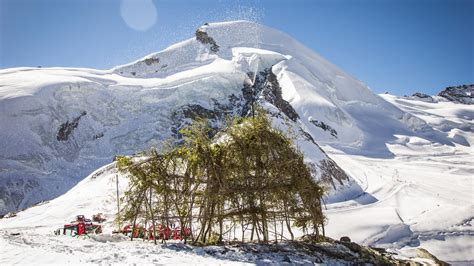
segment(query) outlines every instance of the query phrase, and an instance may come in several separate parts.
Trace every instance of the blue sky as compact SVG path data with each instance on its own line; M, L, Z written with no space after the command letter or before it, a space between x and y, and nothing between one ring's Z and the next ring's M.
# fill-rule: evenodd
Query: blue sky
M317 1L313 0L235 1L128 0L123 1L103 0L0 0L0 68L23 66L62 66L106 69L135 60L148 54L165 48L171 44L191 37L198 26L206 22L240 19L250 19L284 31L371 87L376 92L389 92L401 95L418 91L435 94L446 86L459 84L474 83L474 0L333 0ZM132 5L126 1L134 1Z

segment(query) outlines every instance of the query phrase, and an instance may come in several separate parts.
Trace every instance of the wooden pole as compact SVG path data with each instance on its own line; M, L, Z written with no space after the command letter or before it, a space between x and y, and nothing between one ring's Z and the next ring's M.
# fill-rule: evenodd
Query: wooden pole
M120 210L119 193L118 180L118 176L116 173L116 188L117 204L117 217L121 216L120 215ZM120 231L121 229L120 220L118 223L118 228L119 226L118 230Z
M156 234L155 220L153 211L152 206L152 189L150 186L150 197L149 208L152 220L153 232L153 234L154 244L157 245Z

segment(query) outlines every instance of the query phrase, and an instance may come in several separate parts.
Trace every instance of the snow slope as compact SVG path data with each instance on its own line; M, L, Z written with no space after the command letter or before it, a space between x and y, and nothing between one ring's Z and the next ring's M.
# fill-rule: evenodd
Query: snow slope
M110 234L115 227L113 221L116 211L116 171L113 163L99 169L86 178L65 194L53 200L31 208L19 213L17 217L2 219L0 243L1 247L0 264L4 265L15 264L63 264L67 263L82 264L118 263L123 264L148 264L152 263L169 264L179 262L183 264L222 264L222 260L208 256L201 250L190 252L185 250L178 252L172 244L167 247L154 245L148 242L138 241L131 242L125 237ZM103 225L104 231L103 235L95 235L90 238L75 238L64 235L57 236L53 234L54 229L61 227L70 220L74 220L76 215L82 214L89 218L100 211L107 220ZM129 180L118 173L119 190L122 197ZM224 261L228 264L245 264L229 261ZM11 233L21 233L17 236L11 235Z
M373 158L348 154L328 146L323 147L337 163L357 178L366 193L349 201L328 205L327 215L329 215L328 234L334 237L347 235L359 243L401 249L417 246L424 247L441 259L455 263L472 264L474 260L474 232L472 228L474 213L474 155L472 147L474 143L474 107L445 101L427 102L409 97L399 97L386 94L381 96L401 109L425 121L428 125L451 138L453 142L448 145L430 141L418 135L396 134L395 140L387 143L387 148L394 154L394 158Z
M136 239L132 242L125 236L111 234L118 227L113 223L116 213L116 183L118 179L119 196L122 197L128 183L128 178L117 171L114 162L99 169L87 177L65 194L55 199L27 209L18 213L16 217L4 218L0 220L0 242L1 246L0 261L1 265L18 264L62 264L66 263L83 264L150 264L223 264L227 265L242 264L280 264L285 263L310 265L316 262L321 262L331 265L338 265L350 263L347 258L355 255L343 245L337 244L322 243L319 250L310 252L290 243L281 243L277 246L273 246L249 244L243 248L234 245L199 247L195 247L171 240L165 244L153 245L153 242ZM102 234L76 238L64 235L54 235L53 231L74 218L77 214L82 214L88 217L101 212L106 220L102 225L105 230ZM410 250L412 254L407 255L400 253L397 257L411 260L426 264L433 264L433 259L420 257L415 248ZM325 250L329 253L321 252Z

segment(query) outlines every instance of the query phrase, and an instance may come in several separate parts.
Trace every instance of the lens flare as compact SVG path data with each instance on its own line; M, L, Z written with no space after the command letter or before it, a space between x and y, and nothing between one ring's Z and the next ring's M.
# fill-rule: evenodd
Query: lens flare
M122 0L121 5L121 15L126 24L131 28L138 31L145 31L149 29L156 24L157 20L157 10L155 5L152 0Z

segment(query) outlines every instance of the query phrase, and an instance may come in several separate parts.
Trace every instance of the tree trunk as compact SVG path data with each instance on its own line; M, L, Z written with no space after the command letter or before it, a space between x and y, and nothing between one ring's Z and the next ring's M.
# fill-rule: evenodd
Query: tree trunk
M276 219L276 215L274 212L274 218L273 216L274 224L274 231L275 243L279 242L278 241L277 234L277 226Z
M143 199L145 195L145 191L143 191L142 193L141 191L140 197L138 203L137 209L135 213L133 222L132 226L131 241L133 241L134 229L135 231L137 217L139 213L142 203Z
M288 217L285 217L286 225L291 237L292 242L294 239L294 235L291 229L291 225Z
M152 221L153 233L154 244L157 245L156 234L155 220L153 211L152 206L152 188L150 188L150 195L149 208L151 216Z
M219 237L218 242L221 243L223 242L223 222L222 215L223 214L219 214ZM219 206L219 210L221 209ZM218 212L220 213L220 211Z

